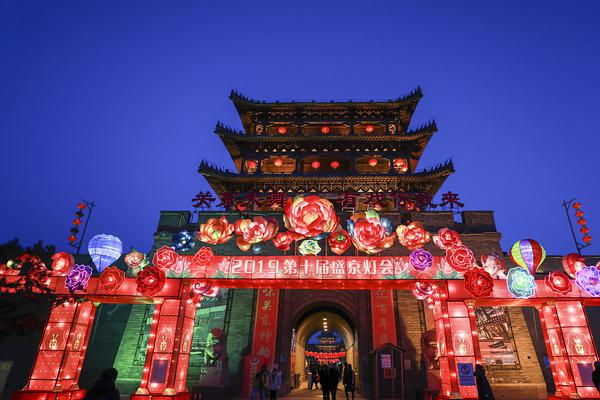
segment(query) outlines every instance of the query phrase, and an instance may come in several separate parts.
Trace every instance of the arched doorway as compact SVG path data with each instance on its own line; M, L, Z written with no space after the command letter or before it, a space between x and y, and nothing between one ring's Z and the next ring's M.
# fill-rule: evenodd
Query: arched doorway
M300 388L305 389L307 385L308 372L307 368L310 363L323 363L327 362L334 363L350 363L354 366L358 365L359 356L357 331L349 318L337 309L322 307L318 307L309 310L299 319L294 331L291 359L290 378L292 382L296 380L300 383Z

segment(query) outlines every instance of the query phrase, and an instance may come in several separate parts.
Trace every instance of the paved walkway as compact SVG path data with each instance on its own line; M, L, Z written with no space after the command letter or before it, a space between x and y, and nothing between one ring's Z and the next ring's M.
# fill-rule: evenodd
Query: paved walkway
M280 398L281 400L288 399L321 399L323 398L321 390L317 390L309 391L307 388L307 384L305 381L300 388L292 391L285 397ZM337 400L346 400L345 394L343 390L341 385L339 384L337 394ZM361 399L361 397L356 393L355 399Z

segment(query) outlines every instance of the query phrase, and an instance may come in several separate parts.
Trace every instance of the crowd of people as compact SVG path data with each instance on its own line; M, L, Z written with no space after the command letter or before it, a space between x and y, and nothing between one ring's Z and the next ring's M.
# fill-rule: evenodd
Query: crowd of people
M281 387L282 379L282 375L276 363L269 372L266 365L263 365L260 371L254 375L252 390L250 394L250 399L253 400L257 399L265 400L265 393L268 391L271 400L276 400L278 392Z
M324 400L336 400L337 396L338 386L341 380L347 400L351 398L354 400L355 394L355 375L351 364L333 363L324 363L314 362L308 365L308 386L309 390L313 390L313 385L317 391L320 385Z

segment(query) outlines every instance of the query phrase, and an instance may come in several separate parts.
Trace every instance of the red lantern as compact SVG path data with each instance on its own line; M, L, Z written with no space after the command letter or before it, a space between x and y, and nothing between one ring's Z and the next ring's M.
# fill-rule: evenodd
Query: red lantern
M580 229L580 231L582 234L587 234L589 232L589 228L585 226L581 226L583 227Z
M338 163L340 162L333 160L330 164L331 168L336 169L338 168L340 164Z
M252 160L248 160L250 161L247 161L247 165L248 169L253 169L257 168L257 162Z
M365 129L367 133L372 133L374 131L374 127L371 125L367 125Z
M320 162L315 160L311 164L312 168L317 169L320 167Z
M584 219L582 218L578 220L577 223L578 224L584 226L582 225L586 225L587 221Z
M78 226L79 225L81 224L81 221L78 217L76 220L75 218L72 222L73 224Z
M326 134L328 134L330 132L330 128L327 126L322 126L321 129L321 133Z
M75 235L72 235L68 237L68 241L71 242L75 242L77 239Z
M279 127L278 128L278 133L283 135L287 133L287 128L282 126L281 126Z
M577 202L573 203L572 207L577 210L579 210L581 208L581 204L582 203Z
M371 167L375 167L377 165L378 161L376 158L370 158L368 162Z
M584 213L582 210L579 210L575 212L575 216L579 218L583 217Z
M276 158L274 161L274 165L277 167L281 167L283 164L284 163L282 159L280 158Z
M85 203L81 202L76 206L81 210L82 210L86 208L88 206Z
M583 240L586 243L590 243L592 241L592 237L588 235L584 235Z

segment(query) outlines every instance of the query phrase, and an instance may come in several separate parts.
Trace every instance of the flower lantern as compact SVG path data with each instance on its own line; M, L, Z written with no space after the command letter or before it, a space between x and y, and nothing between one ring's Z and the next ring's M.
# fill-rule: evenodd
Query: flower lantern
M320 253L321 249L319 245L317 240L309 239L305 240L303 240L300 244L298 248L298 251L303 255L317 255Z
M585 258L579 254L575 253L571 253L562 257L562 266L565 271L571 278L575 278L578 271L586 266L584 262L585 262Z
M463 273L471 269L475 264L475 258L473 253L467 246L460 244L461 245L456 244L447 249L445 258L447 262L451 268L458 272Z
M253 219L255 220L247 219L241 219L236 221L234 227L235 227L235 231L238 236L236 239L236 243L241 251L248 251L252 245L270 240L278 233L279 226L276 220L272 219L268 219L258 216Z
M83 290L87 287L89 280L92 275L92 268L86 265L82 265L74 264L69 271L66 278L65 283L65 287L72 293L78 290Z
M514 267L509 270L507 276L507 287L512 296L516 298L528 298L534 295L536 291L536 285L534 277L529 272L529 270L519 267Z
M412 291L416 299L420 300L424 300L436 294L437 290L437 285L425 282L417 281Z
M347 249L351 247L352 243L350 236L346 230L340 228L328 237L328 241L331 251L337 255L343 254Z
M326 134L328 134L330 132L330 128L327 126L322 126L321 129L321 133Z
M164 287L166 281L166 277L164 271L154 266L149 266L139 273L136 278L137 292L145 296L153 296L160 292Z
M276 158L273 163L276 167L280 167L282 166L284 162L282 158Z
M495 276L502 274L505 267L505 263L503 259L497 254L483 254L480 258L481 263L484 270L488 272L490 275Z
M546 286L554 292L563 295L565 295L572 291L572 286L568 275L561 271L551 271L544 279Z
M198 228L197 237L198 240L205 243L214 245L226 243L228 241L233 237L234 225L229 223L225 216L221 216L220 218L210 218L204 224L200 224Z
M430 235L427 231L423 226L421 222L416 221L406 225L399 225L396 230L396 231L400 244L406 247L410 250L414 250L419 248L425 245L430 239Z
M279 134L283 134L282 135L287 133L287 128L283 126L279 126L277 130Z
M56 275L61 276L66 274L71 268L74 264L74 258L71 254L64 252L60 252L52 255L52 275Z
M173 248L177 251L187 251L191 250L194 246L193 238L191 234L187 231L182 231L177 234L173 235L172 239L173 241Z
M406 159L400 158L397 158L393 159L393 165L396 170L400 172L407 172L408 170L408 163Z
M248 160L247 163L247 168L250 170L254 170L256 169L258 165L256 161L252 160Z
M538 242L532 239L525 239L515 242L510 251L510 257L514 263L527 270L532 274L535 274L540 265L542 264L546 256L546 251Z
M469 270L464 273L465 287L466 289L472 296L477 298L490 296L492 294L494 285L494 281L491 275L487 271L482 268L477 267Z
M372 125L368 125L365 127L365 131L368 133L372 133L374 130L374 126Z
M339 220L332 203L328 200L316 195L304 196L300 195L293 198L288 198L284 208L284 213L283 220L286 228L299 238L305 237L310 238L326 233L334 232L338 228Z
M135 276L149 264L145 254L135 250L136 249L132 249L132 251L125 256L124 259L125 264L128 266L128 274Z
M191 263L194 265L203 266L207 266L213 258L214 254L211 248L209 247L201 247L195 254L192 258Z
M338 161L334 160L335 161L331 161L330 166L331 168L336 169L339 167L340 163Z
M433 235L433 241L440 249L445 250L455 245L460 245L462 244L459 233L450 229L446 227L439 230L437 235Z
M360 251L370 254L375 254L393 246L396 236L388 220L380 217L376 211L372 210L367 211L354 214L347 221L347 230L355 247Z
M102 271L102 272L98 278L99 285L103 291L108 292L113 292L117 290L124 282L125 278L125 272L115 266L112 266Z
M371 167L375 167L378 163L378 160L375 158L370 158L368 162Z
M280 232L273 239L273 243L276 248L281 251L289 251L290 249L291 244L293 243L294 239L292 234L288 232Z
M409 262L412 267L419 271L423 271L430 268L433 264L433 255L429 252L421 248L414 250L410 253L409 258Z
M576 274L576 282L580 289L595 297L600 297L600 270L595 266L586 266L578 271Z
M102 272L106 267L110 265L122 255L122 241L117 237L112 235L100 234L93 237L88 244L88 251L98 271Z
M311 167L314 169L318 169L320 166L320 162L316 160L311 162Z

